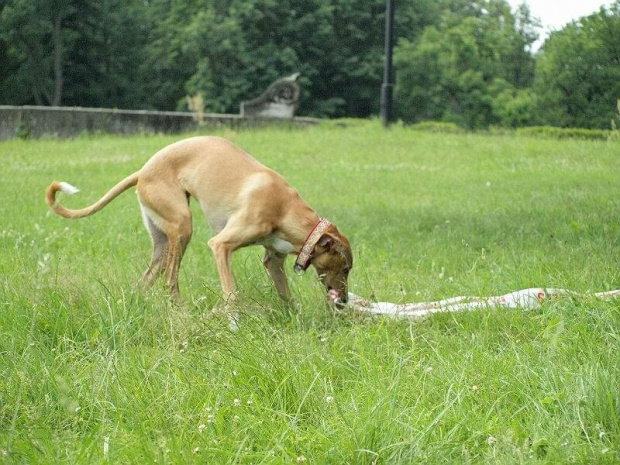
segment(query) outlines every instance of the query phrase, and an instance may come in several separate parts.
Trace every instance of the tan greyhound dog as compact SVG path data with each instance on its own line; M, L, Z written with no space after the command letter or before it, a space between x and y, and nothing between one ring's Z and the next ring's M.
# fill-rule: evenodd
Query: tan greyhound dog
M46 201L55 213L70 219L87 217L97 212L130 187L136 186L144 223L152 238L153 246L152 259L140 282L149 287L155 279L165 272L166 282L173 297L179 298L178 274L182 257L192 235L192 218L189 206L189 196L194 197L200 205L209 223L217 234L207 242L215 257L223 294L227 300L235 298L235 287L231 266L232 252L242 247L255 244L264 246L266 250L263 262L281 298L290 300L290 292L284 269L286 254L298 254L295 266L296 271L305 271L312 263L326 288L329 301L341 308L347 301L348 295L347 282L353 259L349 241L335 226L319 216L279 174L263 165L227 140L217 137L194 137L171 144L158 152L140 170L121 181L91 206L77 210L67 209L56 202L55 195L59 191L74 195L78 190L69 184L55 181L46 190Z

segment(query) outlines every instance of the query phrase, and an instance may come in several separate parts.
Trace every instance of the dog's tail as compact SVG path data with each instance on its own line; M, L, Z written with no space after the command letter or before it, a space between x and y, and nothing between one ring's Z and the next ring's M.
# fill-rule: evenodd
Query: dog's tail
M72 195L80 191L77 188L67 183L54 181L50 185L46 191L46 202L55 213L65 218L72 219L76 219L89 216L99 211L119 195L127 189L136 185L138 181L139 172L136 172L121 181L104 195L102 198L90 206L76 210L66 208L56 202L56 192L61 191L64 193Z

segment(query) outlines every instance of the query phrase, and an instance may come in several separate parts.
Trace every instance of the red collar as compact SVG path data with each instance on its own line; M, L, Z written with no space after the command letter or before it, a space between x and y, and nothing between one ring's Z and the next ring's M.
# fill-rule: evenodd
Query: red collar
M323 218L320 218L317 224L313 228L304 243L298 255L294 265L294 269L299 272L307 270L310 264L311 257L317 243L326 230L332 223Z

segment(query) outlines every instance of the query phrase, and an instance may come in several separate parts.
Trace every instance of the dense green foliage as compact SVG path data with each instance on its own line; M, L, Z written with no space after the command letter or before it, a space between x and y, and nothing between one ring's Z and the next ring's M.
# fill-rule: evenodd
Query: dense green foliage
M611 119L616 109L615 103L620 96L620 1L616 1L610 8L582 19L551 35L538 58L536 83L534 88L540 100L540 118L548 124L559 126L575 126L591 128L609 128Z
M534 24L526 7L520 7L518 18L511 12L507 2L494 0L489 2L479 2L467 3L468 10L457 12L447 11L438 25L426 28L419 40L412 42L401 39L395 59L400 74L397 83L397 99L401 115L408 121L435 119L455 122L467 127L476 128L501 123L508 126L515 126L527 123L529 108L525 89L532 84L534 73L534 57L527 51L537 36L533 32Z
M27 103L160 109L164 110L185 109L185 95L203 93L207 112L237 112L240 101L254 97L275 79L298 71L302 73L301 113L321 116L366 116L378 112L377 93L382 78L384 0L277 0L233 0L225 2L210 0L120 0L90 1L64 0L57 2L21 0L10 0L0 7L0 60L7 65L0 70L0 103L21 104ZM403 36L412 39L440 14L433 1L402 4L397 22ZM62 92L53 94L57 82L63 82Z
M446 463L615 464L620 458L620 302L587 297L554 299L531 311L487 309L457 314L441 314L413 322L328 310L323 303L324 293L311 270L303 277L293 274L291 257L286 265L296 302L290 309L282 306L261 263L262 249L257 246L238 251L233 259L243 317L238 331L232 334L217 317L218 277L206 239L211 235L194 200L194 234L180 273L185 305L174 307L160 288L143 294L134 287L150 256L150 240L143 226L135 195L128 191L93 217L72 222L48 213L42 190L53 179L67 180L83 189L78 196L60 200L73 208L92 202L124 176L140 167L156 151L176 139L171 136L133 137L88 137L71 140L8 141L0 143L3 170L0 242L0 463L81 463L442 464ZM350 290L360 295L388 301L425 301L461 295L497 295L524 288L543 286L572 289L581 293L620 288L618 264L620 245L620 197L618 144L602 141L556 140L470 134L430 134L398 125L385 132L375 123L353 122L344 130L333 123L300 131L268 129L221 133L285 176L315 209L338 224L351 240L355 257Z
M300 114L325 117L366 117L379 112L379 91L382 79L385 9L385 0L5 0L0 7L0 104L51 104L170 110L187 108L186 95L202 94L208 112L238 112L240 102L257 96L271 81L298 71L302 73ZM620 0L616 0L609 8L570 24L553 34L536 56L530 48L538 36L538 24L525 5L512 11L506 0L410 0L397 3L396 30L398 41L395 53L397 113L406 123L437 119L473 129L497 124L508 128L529 125L575 126L608 129L620 88L619 36L620 24Z
M613 130L574 128L569 128L549 126L531 126L529 127L517 128L516 131L519 135L525 135L533 137L544 137L558 139L574 139L597 140L609 140L617 138Z

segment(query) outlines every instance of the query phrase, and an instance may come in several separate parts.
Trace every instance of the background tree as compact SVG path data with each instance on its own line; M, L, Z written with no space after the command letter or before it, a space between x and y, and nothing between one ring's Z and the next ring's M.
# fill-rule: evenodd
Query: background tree
M147 35L148 25L144 20L144 3L139 0L98 0L78 2L75 7L75 13L67 19L67 24L78 37L74 46L65 53L66 64L65 69L66 80L69 84L65 89L65 105L130 108L147 108L143 89L146 84L140 73L140 64Z
M527 93L518 92L531 84L534 74L534 61L528 49L537 36L532 33L536 25L525 6L520 7L518 17L513 13L505 0L477 0L472 2L451 2L450 9L445 9L438 25L427 27L418 41L400 40L395 53L395 62L397 70L397 83L396 92L399 114L406 121L413 122L425 119L436 119L454 122L470 128L482 127L506 121L512 124L515 119L521 122L528 122L531 105L525 102L529 97Z
M316 116L368 116L378 111L378 94L381 82L383 62L383 32L385 0L231 0L225 5L218 3L206 8L195 17L187 30L189 43L198 65L186 87L189 93L204 92L207 105L213 111L238 111L239 101L257 96L270 83L276 79L297 71L302 72L301 83L300 112ZM428 24L436 20L438 13L435 1L404 2L398 14L398 26L404 36L414 38Z
M31 96L31 89L29 85L22 80L19 76L20 63L16 56L12 46L2 39L2 33L0 32L0 104L19 104L28 100ZM2 14L2 6L0 6L0 18Z
M3 6L0 12L0 36L6 44L6 53L12 59L17 79L22 80L30 89L32 97L37 104L61 105L65 80L63 55L67 44L75 40L75 36L66 25L67 18L74 12L76 0L8 0Z
M54 104L168 110L187 109L186 96L200 94L208 112L238 112L240 102L257 96L271 81L298 71L302 73L299 114L323 117L367 117L378 113L383 66L385 0L0 0L0 104ZM606 9L571 24L553 34L535 58L531 50L539 26L524 4L513 11L506 0L420 0L399 2L396 18L396 98L398 115L407 123L430 119L454 122L473 129L495 124L510 127L535 124L566 126L609 127L615 101L620 97L620 45L619 0Z
M582 18L551 34L537 58L537 74L534 89L540 102L538 109L545 124L557 126L574 126L590 128L609 128L615 109L615 103L620 96L620 1L616 1L607 9L602 8L598 13Z
M189 42L195 38L185 32L193 19L201 11L211 8L212 1L204 0L151 0L144 3L141 21L145 26L146 32L145 42L140 55L140 59L134 68L140 78L143 107L161 110L176 110L178 103L187 93L185 87L187 81L195 71L199 57L191 53L195 44Z

